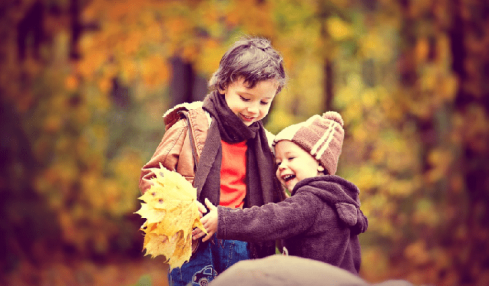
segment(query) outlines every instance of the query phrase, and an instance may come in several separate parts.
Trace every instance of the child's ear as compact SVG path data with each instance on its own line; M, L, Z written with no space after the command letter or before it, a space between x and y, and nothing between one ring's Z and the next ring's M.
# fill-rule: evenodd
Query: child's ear
M227 87L221 88L222 87L218 87L218 91L219 93L224 95L226 92L227 91Z
M323 166L319 165L317 169L318 172L324 174L325 169L324 168Z

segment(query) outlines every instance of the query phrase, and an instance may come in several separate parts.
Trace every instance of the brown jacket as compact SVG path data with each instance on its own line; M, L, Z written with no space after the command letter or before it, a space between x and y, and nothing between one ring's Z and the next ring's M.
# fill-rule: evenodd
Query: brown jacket
M207 136L207 132L210 126L212 120L209 114L202 109L202 102L199 101L191 103L184 103L176 106L165 113L164 118L166 132L152 157L142 168L139 184L140 191L143 193L151 187L150 179L156 176L152 173L151 168L159 168L159 163L169 170L178 172L190 182L193 183L195 176L196 165L198 164ZM274 135L265 129L269 145L273 142Z
M169 170L178 172L190 182L193 183L195 175L195 169L203 149L211 119L201 108L203 102L195 102L190 104L186 103L179 105L165 113L164 118L166 131L160 143L152 157L142 168L139 184L140 191L143 193L151 187L150 179L155 176L150 169L153 168L159 168L159 163ZM194 148L191 148L192 144Z

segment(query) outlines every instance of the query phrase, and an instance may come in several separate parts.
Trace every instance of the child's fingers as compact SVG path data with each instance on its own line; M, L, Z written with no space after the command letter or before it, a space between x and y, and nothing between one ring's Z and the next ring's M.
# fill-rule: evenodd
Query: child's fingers
M213 234L209 233L202 239L202 242L205 242L211 238Z
M201 230L202 229L197 228L192 231L192 239L195 240L196 240L200 238L206 234Z
M200 234L199 230L197 228L193 230L192 231L192 238L195 240L198 235L199 234Z
M194 236L199 235L202 231L198 228L196 228L192 230L192 236Z
M196 201L196 202L198 206L198 208L201 213L201 215L207 212L207 210L203 204L198 201Z
M204 216L200 219L201 223L205 226L205 225L208 221L209 219L207 214L206 216Z
M206 205L211 211L217 208L217 207L212 204L206 197L205 199L205 203Z

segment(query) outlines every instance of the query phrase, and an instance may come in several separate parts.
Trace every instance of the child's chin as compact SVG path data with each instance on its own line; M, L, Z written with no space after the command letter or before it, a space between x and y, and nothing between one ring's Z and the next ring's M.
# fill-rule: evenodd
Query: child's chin
M244 121L243 119L243 123L247 126L253 125L252 124L256 121Z
M286 185L287 189L290 191L292 191L296 184L295 181L294 183L290 183Z

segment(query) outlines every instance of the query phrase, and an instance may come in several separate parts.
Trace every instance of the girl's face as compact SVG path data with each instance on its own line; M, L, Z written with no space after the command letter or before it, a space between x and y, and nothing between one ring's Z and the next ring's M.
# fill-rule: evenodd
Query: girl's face
M264 118L268 113L272 102L276 94L278 86L277 80L273 79L257 82L255 86L251 89L247 87L247 83L244 82L244 78L240 77L235 81L227 86L225 90L220 90L221 93L224 93L226 102L229 107L242 121L247 126L248 126Z
M276 175L279 180L288 190L292 191L295 185L301 180L319 175L318 169L319 163L307 152L293 142L287 140L283 140L278 142L275 146L276 163L278 167L276 173Z

